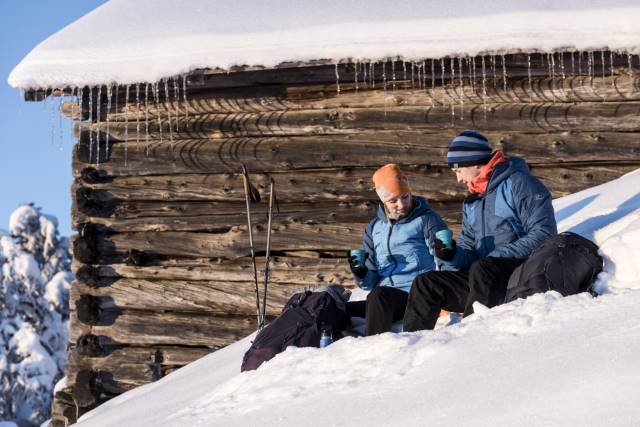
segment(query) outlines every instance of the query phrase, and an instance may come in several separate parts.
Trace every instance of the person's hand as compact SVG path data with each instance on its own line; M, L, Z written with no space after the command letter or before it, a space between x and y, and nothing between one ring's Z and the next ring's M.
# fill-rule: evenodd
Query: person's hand
M365 265L359 265L358 262L357 257L349 254L347 251L347 256L349 264L350 269L354 275L360 279L364 279L368 270ZM365 253L365 263L368 257L368 253Z
M444 261L450 261L454 258L456 251L456 241L454 240L451 241L451 248L446 247L444 243L439 239L435 239L435 253L438 258Z

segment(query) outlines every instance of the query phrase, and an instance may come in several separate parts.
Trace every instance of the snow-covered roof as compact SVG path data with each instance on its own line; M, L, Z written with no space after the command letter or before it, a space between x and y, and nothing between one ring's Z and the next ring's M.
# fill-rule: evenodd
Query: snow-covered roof
M408 60L485 53L505 53L527 51L588 50L609 49L640 53L640 4L635 0L569 0L561 2L553 0L496 0L489 2L469 0L401 0L394 2L379 0L247 0L232 2L221 0L111 0L42 42L19 63L9 77L9 84L22 89L152 81L185 73L198 68L230 68L237 65L274 67L281 63L327 59L335 61L366 60L401 57Z

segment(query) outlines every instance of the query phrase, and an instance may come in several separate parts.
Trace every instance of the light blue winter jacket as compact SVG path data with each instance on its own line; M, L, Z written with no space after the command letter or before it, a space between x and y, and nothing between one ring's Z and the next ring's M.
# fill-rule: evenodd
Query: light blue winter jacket
M468 197L463 204L462 231L457 241L457 251L452 261L443 263L443 268L467 270L474 261L486 256L506 258L527 258L534 249L550 236L558 234L550 192L530 171L524 160L516 157L510 157L507 162L497 164L490 178L485 196L475 195Z
M364 289L372 289L378 286L391 286L409 292L413 280L418 274L436 269L436 265L432 250L436 232L447 228L440 216L430 208L427 202L423 197L413 196L414 207L408 215L396 221L388 220L382 206L378 208L377 215L366 228L363 243L363 248L368 254L366 265L369 270L364 279L355 278L357 285Z

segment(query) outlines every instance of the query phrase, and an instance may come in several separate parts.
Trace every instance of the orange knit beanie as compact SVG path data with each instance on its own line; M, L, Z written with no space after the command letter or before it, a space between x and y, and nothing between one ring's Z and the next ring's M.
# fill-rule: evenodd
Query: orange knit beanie
M411 192L407 178L396 164L388 164L378 169L374 174L372 178L375 190L381 200L384 202L392 198Z

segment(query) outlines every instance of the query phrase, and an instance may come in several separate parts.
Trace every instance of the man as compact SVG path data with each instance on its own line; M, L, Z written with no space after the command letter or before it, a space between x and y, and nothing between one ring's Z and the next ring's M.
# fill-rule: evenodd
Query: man
M412 195L407 178L396 164L388 164L377 170L373 176L373 184L382 204L378 209L377 215L366 228L363 243L364 256L365 262L362 266L354 255L349 257L350 266L359 287L370 291L366 301L349 302L347 306L349 316L366 317L366 336L390 331L393 322L403 319L409 290L414 279L418 274L433 270L436 266L432 251L435 233L447 228L440 216L431 209L425 198Z
M478 302L488 307L499 305L504 301L508 280L512 272L548 237L558 234L550 192L538 179L532 176L525 162L517 157L506 158L501 151L492 152L489 140L477 131L464 131L452 140L447 155L447 162L454 172L458 182L466 185L470 193L463 204L462 231L457 243L454 239L449 247L439 239L435 242L435 254L443 263L443 270L458 270L448 271L428 272L417 277L413 284L404 320L404 331L413 331L434 328L441 309L456 312L464 312L465 317L473 313L473 303Z

